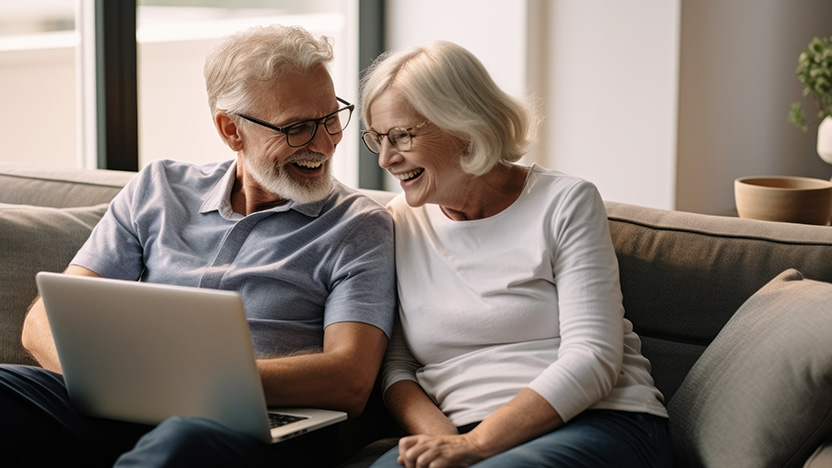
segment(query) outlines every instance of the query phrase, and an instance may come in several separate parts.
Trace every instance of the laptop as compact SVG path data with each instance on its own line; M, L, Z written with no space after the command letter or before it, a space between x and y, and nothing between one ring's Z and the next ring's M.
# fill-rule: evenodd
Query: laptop
M235 292L41 272L35 277L52 331L70 400L81 412L90 416L155 425L173 415L209 418L268 443L280 442L347 419L345 412L302 408L268 408L254 356L249 328L240 296Z

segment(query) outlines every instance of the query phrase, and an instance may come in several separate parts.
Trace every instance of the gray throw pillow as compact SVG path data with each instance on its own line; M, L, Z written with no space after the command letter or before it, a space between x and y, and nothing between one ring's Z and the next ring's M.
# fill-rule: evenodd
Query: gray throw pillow
M790 269L779 275L763 287L743 304L697 361L668 405L671 435L678 466L701 467L801 467L832 431L832 284L805 279L798 271Z
M832 440L828 440L818 448L807 461L802 468L827 468L832 467Z
M21 346L22 326L26 311L37 294L35 274L40 271L63 271L77 251L89 236L92 229L107 210L106 204L88 207L60 209L22 205L0 204L0 363L31 364L36 363Z

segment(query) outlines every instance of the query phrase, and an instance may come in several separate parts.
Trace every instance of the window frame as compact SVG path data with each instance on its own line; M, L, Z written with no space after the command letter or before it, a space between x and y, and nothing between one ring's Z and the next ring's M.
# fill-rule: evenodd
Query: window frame
M138 99L136 21L137 0L95 0L95 45L97 168L104 169L135 171L139 170ZM384 0L360 0L358 4L358 19L359 69L362 73L385 48L385 21ZM378 166L375 156L362 146L359 137L358 182L360 188L384 189L384 173Z

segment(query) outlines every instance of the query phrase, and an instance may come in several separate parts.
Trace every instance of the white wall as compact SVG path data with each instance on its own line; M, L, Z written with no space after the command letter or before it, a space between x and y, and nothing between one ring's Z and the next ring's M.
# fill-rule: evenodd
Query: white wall
M532 0L512 1L490 0L434 0L426 1L388 0L388 46L395 49L435 39L451 40L467 48L480 58L500 86L514 95L530 94L542 99L541 111L545 117L538 146L524 162L534 162L588 179L596 184L604 198L651 206L670 208L673 203L675 166L679 1L595 2Z
M480 59L498 84L507 92L516 96L523 96L536 90L530 84L527 72L527 37L525 33L527 27L528 1L482 0L387 0L386 7L387 22L385 39L388 49L396 50L437 40L444 40L454 42L468 49ZM400 190L396 180L388 176L385 188L392 190Z
M778 0L698 0L684 2L682 6L678 166L677 179L677 210L727 215L734 212L733 181L736 177L756 175L796 175L829 179L832 175L832 167L822 162L815 152L816 127L804 134L786 120L790 102L800 100L803 86L794 75L799 53L814 36L827 37L832 35L832 2L825 0L800 0L785 2ZM807 108L814 114L817 110L812 102Z
M635 0L628 1L526 0L511 1L439 0L420 1L388 0L388 44L397 48L433 39L447 39L460 43L480 57L500 85L513 94L532 93L543 99L544 122L538 147L524 162L533 161L595 182L605 199L659 208L714 214L734 214L733 179L745 175L784 174L824 178L832 177L832 166L824 164L815 154L816 128L804 135L785 120L790 102L800 99L801 85L794 75L798 54L813 36L832 36L832 3L828 0Z
M0 162L60 167L75 167L77 163L76 157L75 88L74 48L61 46L47 49L15 51L0 51L0 99L4 112L0 112L0 138L3 146L0 152Z
M564 0L545 2L546 10L541 16L548 32L540 60L546 63L545 114L543 164L594 182L605 199L667 209L674 206L679 22L680 0L614 2L581 2Z

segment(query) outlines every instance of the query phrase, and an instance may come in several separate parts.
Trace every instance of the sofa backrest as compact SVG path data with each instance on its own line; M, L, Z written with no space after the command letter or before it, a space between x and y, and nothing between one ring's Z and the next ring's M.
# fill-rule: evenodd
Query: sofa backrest
M642 340L644 355L651 361L655 382L668 403L691 367L739 307L760 288L786 269L795 267L809 279L832 282L832 227L770 222L660 210L612 202L606 202L613 243L618 257L625 314Z
M626 315L642 339L644 353L652 362L654 380L668 402L696 360L741 304L768 281L787 268L796 268L810 279L832 282L832 227L776 223L660 210L612 202L606 202L612 238L618 256ZM67 264L86 237L107 203L134 174L120 171L31 168L0 163L0 270L5 276L0 286L0 362L29 362L19 344L19 334L25 309L35 296L34 273L41 270L58 271ZM361 190L383 205L390 200L395 193L375 190ZM14 205L36 205L44 208Z
M6 164L0 163L0 203L28 205L59 208L90 206L109 202L133 176L133 172L101 170L60 169Z

